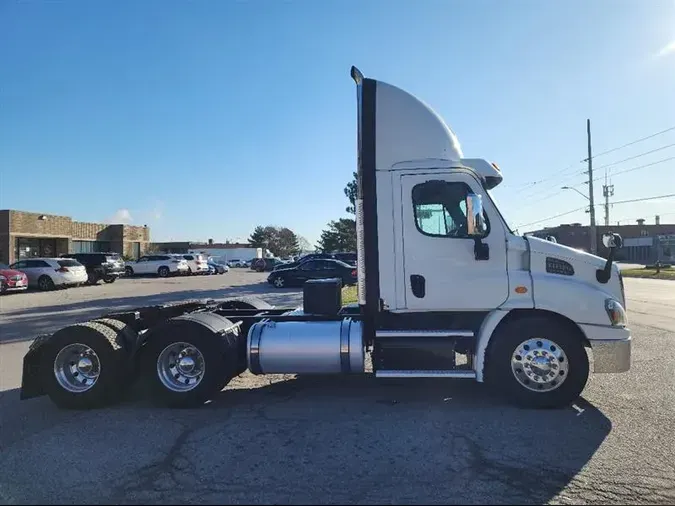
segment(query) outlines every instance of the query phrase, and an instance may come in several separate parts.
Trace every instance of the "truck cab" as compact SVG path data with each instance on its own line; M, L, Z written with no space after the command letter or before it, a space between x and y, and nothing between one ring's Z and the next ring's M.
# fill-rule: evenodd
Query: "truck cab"
M584 348L592 349L595 372L623 372L630 367L631 335L626 326L624 286L618 267L604 259L545 240L517 235L511 230L491 196L504 177L496 163L463 155L457 136L429 106L403 90L383 82L366 78L354 67L351 74L357 86L358 162L357 228L359 292L365 341L372 343L375 374L379 376L421 376L472 377L480 382L489 381L526 404L547 405L568 401L580 392L586 382L589 366ZM462 367L448 358L460 350L467 358Z

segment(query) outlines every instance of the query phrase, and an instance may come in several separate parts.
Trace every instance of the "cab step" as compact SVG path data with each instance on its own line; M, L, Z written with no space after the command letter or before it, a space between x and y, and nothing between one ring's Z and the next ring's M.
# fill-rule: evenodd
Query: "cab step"
M373 364L376 371L388 374L396 374L400 377L465 377L472 369L475 341L474 332L470 329L407 329L380 329L376 331L373 353Z
M391 330L376 330L376 337L379 338L451 338L470 338L474 337L474 332L470 330L427 330L405 329L393 329Z
M451 378L472 379L476 379L476 372L472 370L379 370L374 373L377 378Z

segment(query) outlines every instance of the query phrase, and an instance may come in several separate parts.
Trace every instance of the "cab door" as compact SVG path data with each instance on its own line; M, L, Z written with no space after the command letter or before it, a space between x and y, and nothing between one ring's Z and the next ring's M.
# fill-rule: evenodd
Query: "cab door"
M422 173L401 175L401 213L405 282L405 302L407 311L436 311L489 310L500 306L508 297L508 279L506 257L506 236L501 220L480 182L468 172L458 171L453 173ZM466 198L469 193L481 195L484 206L484 214L488 227L482 241L489 249L488 255L475 255L475 238L468 236L466 210Z

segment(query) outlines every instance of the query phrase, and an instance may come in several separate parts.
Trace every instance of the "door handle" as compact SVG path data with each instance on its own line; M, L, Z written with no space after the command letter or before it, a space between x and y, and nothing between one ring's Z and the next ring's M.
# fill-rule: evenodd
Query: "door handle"
M411 288L413 295L418 298L425 298L425 278L421 275L414 274L410 276Z

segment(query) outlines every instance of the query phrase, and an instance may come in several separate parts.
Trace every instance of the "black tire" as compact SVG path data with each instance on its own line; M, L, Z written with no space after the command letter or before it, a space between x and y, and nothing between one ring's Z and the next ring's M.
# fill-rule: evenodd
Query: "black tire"
M135 382L140 377L140 363L136 360L141 341L137 332L131 327L122 321L110 318L102 318L92 321L95 323L99 323L113 329L117 334L126 351L128 359L125 364L121 364L123 371L120 376L120 385L122 391Z
M135 276L134 275L134 271L132 267L128 266L126 266L125 269L125 275L129 277Z
M53 290L55 289L55 285L53 281L50 276L46 275L42 275L38 280L38 288L43 291L48 291Z
M88 409L100 407L118 400L122 390L123 378L127 365L129 356L121 337L118 332L108 326L94 322L88 322L70 326L57 331L45 345L41 358L40 372L45 391L50 398L58 407L66 409ZM100 373L95 383L88 390L81 392L72 392L63 387L57 378L55 371L55 360L60 352L66 347L75 344L82 344L94 351L100 364Z
M516 405L531 408L560 408L568 406L578 398L585 387L589 373L588 357L579 331L573 325L562 324L545 317L533 316L505 322L492 337L486 355L485 382ZM528 357L521 354L540 353L546 352L547 358L554 353L544 348L538 349L547 339L557 345L551 348L561 356L550 371L550 382L543 386L529 379L534 370L536 379L541 377L536 375L536 369L523 370L531 366L519 367L519 363L527 364ZM521 353L517 354L519 348L526 340L533 340L533 344L520 349ZM538 391L529 388L551 388L550 390ZM515 362L512 369L512 357ZM517 374L522 380L516 379ZM528 383L527 387L522 383Z
M115 282L117 278L114 276L111 276L104 278L104 282L108 284L114 283Z
M187 275L192 275L193 273L193 272L190 266L188 266L187 273Z
M99 283L100 279L99 275L93 272L88 274L88 279L87 283L91 285L96 285Z
M201 406L220 392L232 378L240 374L241 367L237 349L238 343L237 334L227 333L222 336L215 334L206 327L195 322L180 320L171 320L148 332L147 343L143 350L141 367L143 379L152 401L160 405L173 408L195 408ZM167 388L160 378L158 371L158 360L163 351L173 343L186 343L197 349L202 355L204 362L204 374L197 386L187 391L175 391Z
M170 270L169 268L165 266L161 266L158 270L158 276L164 278L168 277L170 274Z

